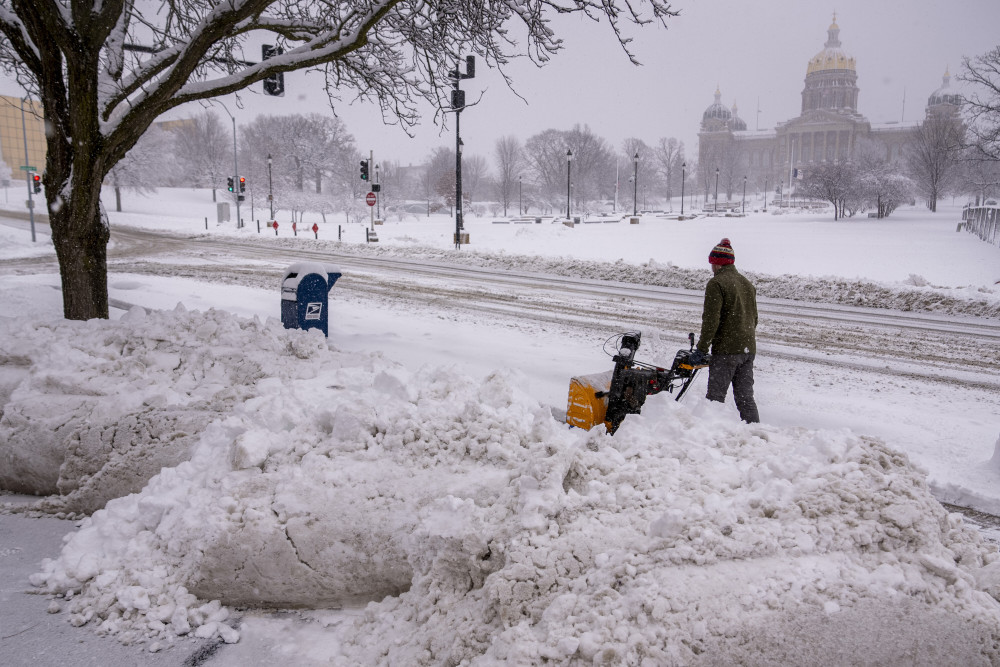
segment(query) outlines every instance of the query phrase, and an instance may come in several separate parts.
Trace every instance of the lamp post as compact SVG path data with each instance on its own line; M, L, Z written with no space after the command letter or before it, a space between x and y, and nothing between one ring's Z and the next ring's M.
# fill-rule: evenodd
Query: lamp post
M36 238L33 208L34 210L33 196L33 180L32 171L25 169L28 198L28 202L30 225L32 243L36 242ZM25 168L31 166L28 155L28 148L26 126L24 108L26 97L21 99L22 135L24 140L25 160Z
M714 208L713 213L717 213L718 193L719 167L717 167L715 171L715 189L714 204Z
M240 203L242 196L239 192L239 183L240 183L238 170L237 149L236 119L221 100L215 99L210 99L207 101L217 103L222 106L231 119L233 126L234 162L234 193L236 196L236 206L237 228L242 228L242 221L240 215Z
M273 223L274 219L273 191L272 178L272 157L269 153L266 158L268 170L268 180L269 192L268 197L270 209L270 219Z
M376 200L376 218L381 220L380 209L381 196L380 187L375 188L378 192ZM379 170L380 168L378 162L375 165L375 184L379 186Z
M573 157L572 150L568 148L566 157L567 161L567 220L570 220L570 198L571 168L571 164Z
M766 203L769 185L769 177L765 176L764 200L763 211L766 212L767 210L767 203Z
M634 156L634 173L633 177L634 185L633 201L634 203L633 212L633 216L637 216L637 182L638 184L637 174L639 155L637 150Z
M747 177L748 176L744 175L743 184L743 192L742 209L742 213L746 214L745 213L745 201L746 193Z
M519 188L519 216L523 215L522 194L522 178L520 174L518 178Z
M783 202L784 202L783 189L784 182L783 179L780 181L779 190L779 208L781 207Z
M684 192L686 177L686 161L682 163L682 182L681 205L681 209L680 216L683 217L684 213Z

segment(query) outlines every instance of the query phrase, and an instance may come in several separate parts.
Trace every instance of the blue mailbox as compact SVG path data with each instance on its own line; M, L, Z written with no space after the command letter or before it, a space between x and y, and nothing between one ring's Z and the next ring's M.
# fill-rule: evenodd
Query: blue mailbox
M299 262L288 267L285 272L281 287L281 319L285 328L294 329L304 329L319 328L327 337L329 320L328 307L328 294L342 274L339 268L315 262Z

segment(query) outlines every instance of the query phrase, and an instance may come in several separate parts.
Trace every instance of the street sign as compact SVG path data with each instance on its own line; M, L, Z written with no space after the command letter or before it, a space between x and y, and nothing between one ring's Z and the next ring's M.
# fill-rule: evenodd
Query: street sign
M276 232L279 226L279 225L277 221L273 221L271 225Z
M312 230L314 233L318 233L318 224L314 223L313 227L312 225Z
M368 206L375 206L376 202L376 195L373 191L366 194L366 202Z
M37 171L37 168L34 166L28 166L22 165L21 167L20 165L20 170L27 171Z

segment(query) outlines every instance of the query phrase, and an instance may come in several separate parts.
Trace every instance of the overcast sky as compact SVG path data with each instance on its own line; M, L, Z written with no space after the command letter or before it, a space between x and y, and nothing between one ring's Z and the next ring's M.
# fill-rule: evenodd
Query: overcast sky
M711 104L717 84L727 107L735 102L749 129L767 129L799 114L807 61L823 49L835 10L843 49L857 60L860 112L873 122L921 120L928 95L940 86L946 67L957 75L963 55L980 55L1000 43L1000 3L995 0L838 0L829 3L797 0L678 0L674 6L682 15L669 21L669 29L650 27L635 31L633 49L643 66L631 66L606 23L596 23L580 17L560 17L553 24L567 47L548 65L539 69L525 60L509 68L520 99L479 61L476 78L462 82L470 101L482 95L481 104L462 113L461 125L466 154L479 154L491 161L495 139L508 133L524 140L543 129L570 129L575 123L585 124L620 150L623 140L634 135L653 145L660 137L676 137L685 142L688 154L696 154L698 129L703 111ZM397 127L385 127L375 106L353 105L337 109L363 152L374 150L376 161L397 160L404 164L420 164L435 146L455 146L453 124L444 133L431 123L434 109L425 108L425 121L412 140ZM258 91L242 95L244 110L227 101L240 124L259 114L282 114L311 111L330 113L319 78L287 74L285 98L264 97Z

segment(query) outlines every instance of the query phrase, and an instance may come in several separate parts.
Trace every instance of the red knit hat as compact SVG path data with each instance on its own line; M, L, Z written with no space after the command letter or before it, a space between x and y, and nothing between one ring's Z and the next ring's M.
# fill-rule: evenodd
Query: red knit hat
M709 256L709 263L712 265L730 265L735 263L735 256L729 238L723 238L718 245L714 247Z

